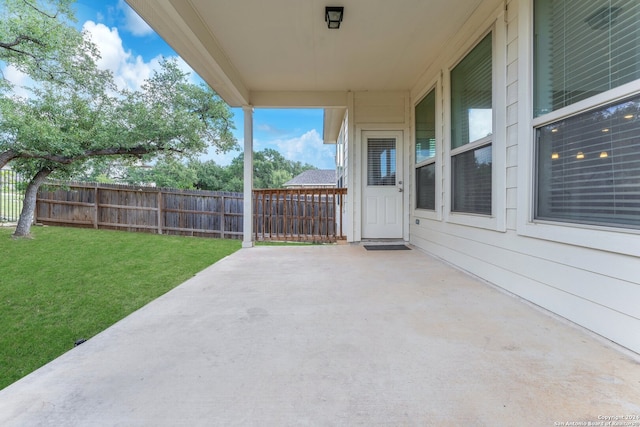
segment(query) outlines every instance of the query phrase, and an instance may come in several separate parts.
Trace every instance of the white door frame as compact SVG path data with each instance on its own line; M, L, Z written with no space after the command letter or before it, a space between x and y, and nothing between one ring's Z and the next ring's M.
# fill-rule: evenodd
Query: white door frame
M369 239L386 238L395 239L405 239L406 230L405 218L407 210L406 198L406 192L410 187L407 181L407 162L405 156L406 147L403 130L367 130L363 129L359 132L360 140L360 174L359 172L361 198L360 199L360 209L361 239ZM396 142L396 176L394 185L376 188L367 186L367 174L368 170L367 155L368 138L394 138ZM367 227L367 208L371 209L377 203L386 203L387 212L391 215L382 219L383 224ZM376 193L385 198L371 205L367 205L375 198ZM395 207L395 211L389 211L389 201ZM390 219L389 229L385 230L385 222ZM374 198L367 198L368 194L374 195ZM378 209L385 209L378 204Z

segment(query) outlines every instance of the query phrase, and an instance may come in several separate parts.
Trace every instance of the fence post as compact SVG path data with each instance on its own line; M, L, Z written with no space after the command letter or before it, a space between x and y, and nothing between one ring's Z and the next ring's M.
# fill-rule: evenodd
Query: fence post
M223 194L221 197L220 223L220 238L223 239L225 238L225 197Z
M158 230L158 234L162 234L162 222L163 217L162 212L162 190L158 190L157 197L157 216Z
M98 220L99 216L98 212L99 192L99 185L100 184L96 183L94 189L94 204L93 221L94 229L98 229Z

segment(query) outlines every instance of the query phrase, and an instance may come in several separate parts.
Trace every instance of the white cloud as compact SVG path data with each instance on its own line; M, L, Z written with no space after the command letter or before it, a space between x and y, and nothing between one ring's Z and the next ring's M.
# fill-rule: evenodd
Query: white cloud
M149 35L154 33L153 29L123 0L119 0L117 8L124 13L125 17L125 29L131 33L136 36L144 36Z
M10 82L13 86L12 93L17 96L22 97L28 98L30 96L30 92L25 87L32 87L33 83L32 79L26 74L20 71L12 65L8 65L2 69L2 73L5 79Z
M83 30L88 34L99 49L101 57L97 64L99 68L112 71L116 83L119 88L128 88L132 90L137 90L151 74L154 69L158 69L160 56L155 57L151 61L147 62L140 56L134 56L130 50L125 50L117 28L109 28L103 24L91 21L87 21L83 26Z
M279 152L288 160L297 161L304 163L308 163L322 169L331 169L335 168L335 145L325 145L320 135L314 128L301 136L287 139L278 139L269 141L269 145L274 145ZM262 148L257 148L257 150L269 147L261 143Z
M91 39L99 49L101 57L97 64L99 68L112 71L116 83L119 88L127 88L133 90L138 90L146 79L150 77L154 70L159 70L159 66L162 55L158 55L146 63L141 55L134 55L131 50L125 49L117 27L109 28L103 24L87 21L83 26L83 31L90 35ZM190 82L195 84L199 81L197 76L186 62L177 56L178 67L183 71L190 74Z
M254 139L254 151L261 151L268 148L274 149L283 155L286 159L310 164L320 169L335 169L335 145L330 145L324 144L318 132L314 128L301 136L287 139L264 140ZM214 149L210 149L209 153L201 157L201 161L214 160L218 165L226 166L242 152L240 151L234 151L223 154L216 154ZM240 147L244 144L242 137L237 136Z

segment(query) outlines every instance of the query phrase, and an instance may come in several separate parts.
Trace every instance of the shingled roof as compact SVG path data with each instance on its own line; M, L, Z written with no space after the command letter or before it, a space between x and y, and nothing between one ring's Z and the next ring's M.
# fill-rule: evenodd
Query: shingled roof
M329 186L336 186L336 170L326 170L316 169L314 170L308 170L303 172L292 179L283 184L284 187L307 187L320 186L324 187Z

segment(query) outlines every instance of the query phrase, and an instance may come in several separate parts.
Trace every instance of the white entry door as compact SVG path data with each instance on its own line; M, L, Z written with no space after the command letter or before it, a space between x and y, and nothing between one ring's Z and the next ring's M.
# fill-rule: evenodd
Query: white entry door
M398 239L403 238L403 212L402 133L398 132L363 132L363 199L362 238L367 239L387 238Z

